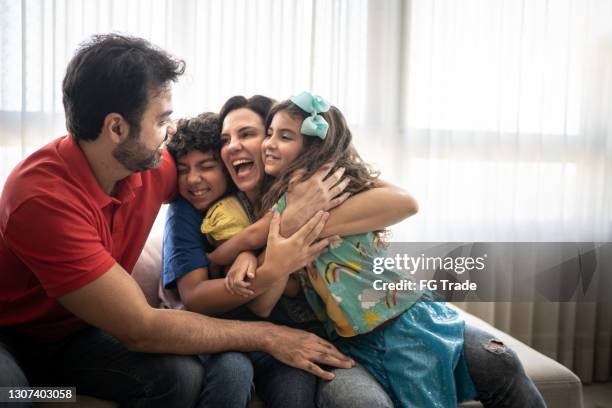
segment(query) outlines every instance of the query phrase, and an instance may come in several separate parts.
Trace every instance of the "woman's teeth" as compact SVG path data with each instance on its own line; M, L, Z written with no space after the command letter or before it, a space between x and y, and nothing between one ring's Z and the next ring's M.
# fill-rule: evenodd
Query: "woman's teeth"
M249 170L253 166L254 162L250 160L242 159L238 160L236 160L232 162L232 164L237 174L241 174L242 173Z

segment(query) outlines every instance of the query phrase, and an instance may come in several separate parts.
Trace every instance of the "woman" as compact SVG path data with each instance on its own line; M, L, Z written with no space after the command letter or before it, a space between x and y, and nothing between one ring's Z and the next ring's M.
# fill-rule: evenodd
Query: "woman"
M332 175L324 181L325 168L311 179L301 183L294 184L287 196L288 207L284 213L281 225L283 235L291 234L318 211L333 209L325 227L335 234L343 235L373 229L380 229L397 222L416 212L417 208L416 201L397 187L382 182L376 188L351 198L343 205L339 207L349 196L341 194L349 180L340 181L341 172ZM257 95L250 98L239 96L232 97L224 104L220 112L221 130L221 158L242 197L243 205L252 215L259 211L264 174L261 152L261 145L265 136L265 119L273 103L271 99ZM318 406L351 407L393 407L391 400L377 382L361 366L350 369L335 369L336 377L331 381L320 381L318 396ZM301 315L295 302L284 302L285 310L275 310L272 316L277 322L281 320L284 324L307 329L318 328L318 333L324 332L317 323L310 322L296 323ZM308 311L308 306L304 304L303 309ZM357 217L361 223L354 222ZM216 258L213 251L211 259ZM362 212L356 215L356 209ZM369 205L363 206L363 201Z

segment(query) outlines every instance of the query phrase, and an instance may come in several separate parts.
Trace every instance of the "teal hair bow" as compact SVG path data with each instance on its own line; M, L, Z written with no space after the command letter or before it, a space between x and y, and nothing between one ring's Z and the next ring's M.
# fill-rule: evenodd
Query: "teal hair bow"
M300 131L303 135L316 136L323 140L325 139L329 125L327 122L319 113L326 112L330 109L330 104L324 99L318 95L314 95L309 92L303 92L300 94L290 98L291 101L303 110L311 114L311 115L303 121Z

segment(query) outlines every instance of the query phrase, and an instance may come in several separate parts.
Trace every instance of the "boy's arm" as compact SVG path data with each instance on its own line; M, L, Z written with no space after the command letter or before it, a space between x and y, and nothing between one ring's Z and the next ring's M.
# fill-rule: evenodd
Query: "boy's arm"
M242 296L229 293L225 288L224 283L224 279L208 279L208 268L198 268L184 275L178 280L177 285L181 298L187 310L208 315L215 316L232 310L250 300Z

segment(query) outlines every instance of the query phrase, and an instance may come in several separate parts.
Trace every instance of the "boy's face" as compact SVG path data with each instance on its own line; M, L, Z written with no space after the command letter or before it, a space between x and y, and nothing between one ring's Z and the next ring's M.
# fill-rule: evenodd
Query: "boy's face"
M192 204L197 210L204 210L224 194L227 188L227 179L221 162L215 159L212 152L203 153L198 150L192 150L191 152L177 159L178 184L178 188L180 195Z

